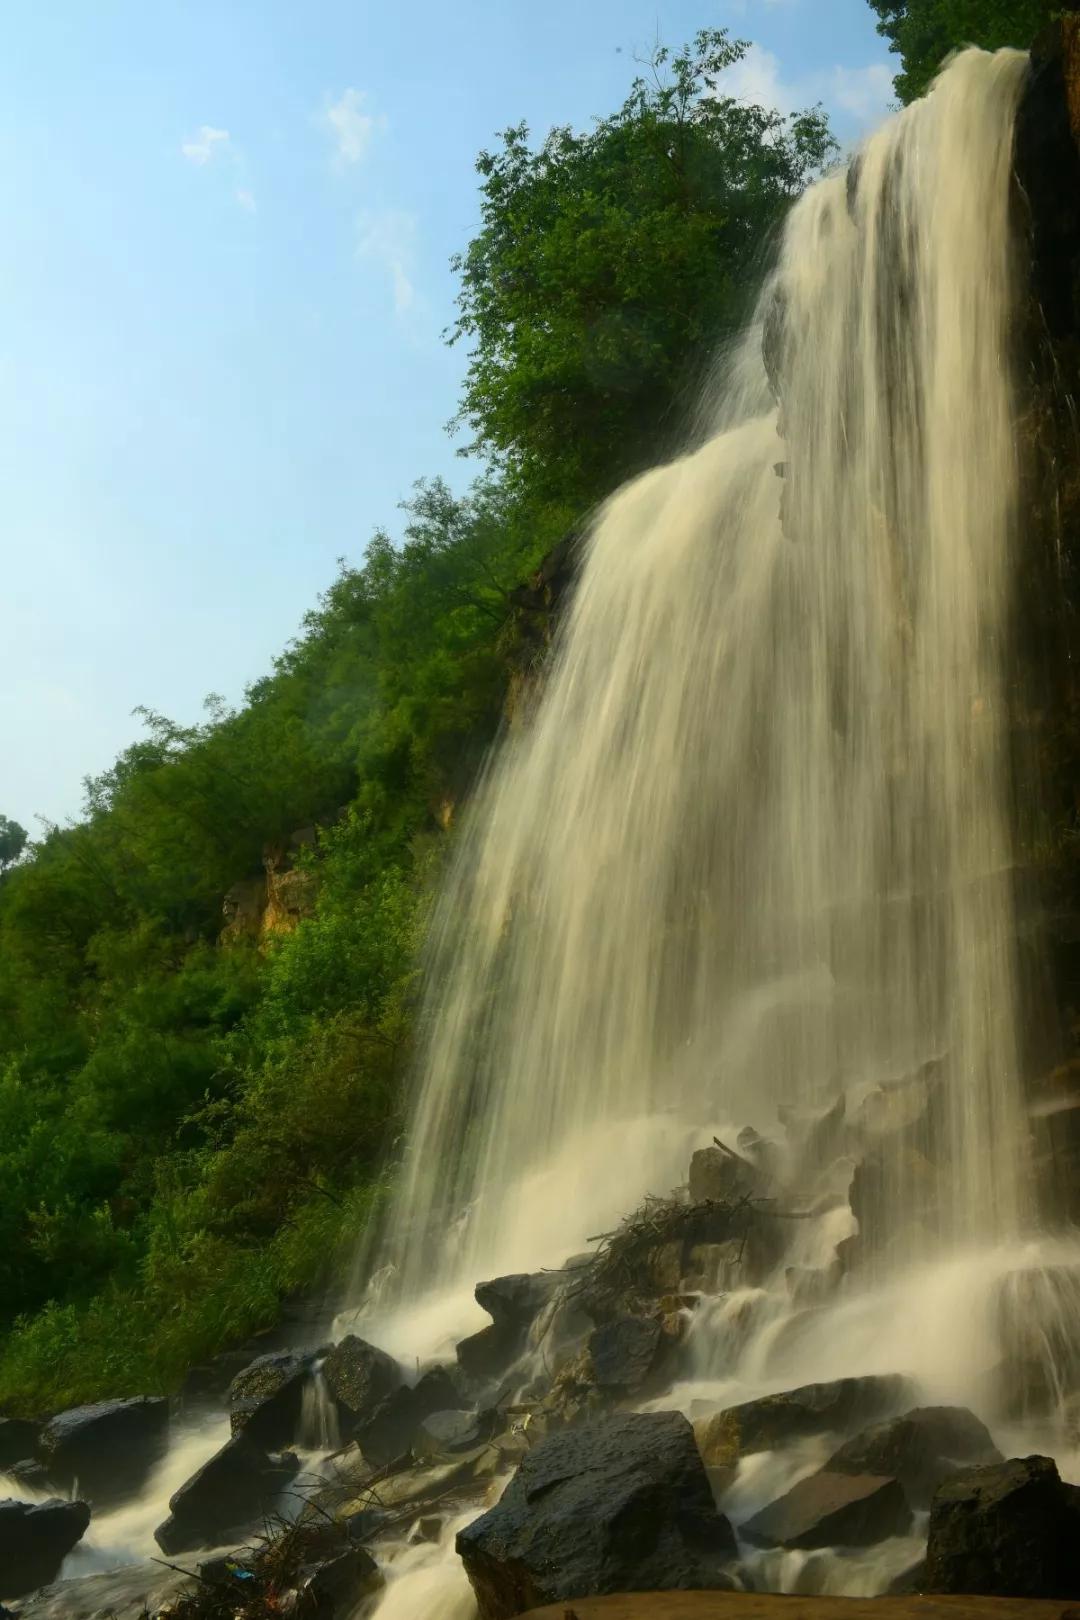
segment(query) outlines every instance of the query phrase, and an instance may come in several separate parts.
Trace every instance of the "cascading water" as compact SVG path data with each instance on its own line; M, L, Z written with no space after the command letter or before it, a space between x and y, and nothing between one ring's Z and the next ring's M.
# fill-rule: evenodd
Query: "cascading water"
M793 210L759 316L724 385L708 443L624 488L599 515L535 722L506 741L474 805L435 928L422 1076L397 1218L407 1293L452 1270L465 1278L564 1258L570 1247L679 1175L688 1134L721 1118L765 1123L779 1104L811 1105L852 1083L886 1081L938 1059L947 1078L939 1128L950 1193L931 1230L917 1220L907 1160L897 1152L884 1168L896 1260L960 1236L1013 1237L1026 1209L1010 838L1007 715L1017 484L1008 342L1015 284L1010 215L1012 129L1027 62L1021 53L966 53L953 63L929 97L886 124L848 170L820 181ZM453 1260L422 1238L467 1208Z

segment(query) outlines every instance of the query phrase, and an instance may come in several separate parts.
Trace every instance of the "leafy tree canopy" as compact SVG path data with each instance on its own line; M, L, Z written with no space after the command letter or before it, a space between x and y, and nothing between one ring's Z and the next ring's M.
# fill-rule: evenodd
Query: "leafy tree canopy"
M584 133L558 127L535 149L523 124L506 131L501 149L480 155L482 228L455 265L460 274L459 316L452 337L472 344L460 421L473 430L473 445L508 473L514 485L573 520L627 476L650 464L684 426L682 404L719 342L745 317L769 233L799 190L835 149L823 113L814 109L786 119L775 112L736 101L722 90L722 76L748 49L721 30L706 30L682 51L658 50L619 111Z
M0 814L0 873L18 860L26 846L28 836L26 830L17 822Z
M899 98L906 103L924 94L946 57L954 50L970 44L993 50L1005 46L1027 48L1047 21L1060 12L1063 6L1050 0L868 0L879 17L878 31L889 39L891 48L902 57L902 69L894 81Z

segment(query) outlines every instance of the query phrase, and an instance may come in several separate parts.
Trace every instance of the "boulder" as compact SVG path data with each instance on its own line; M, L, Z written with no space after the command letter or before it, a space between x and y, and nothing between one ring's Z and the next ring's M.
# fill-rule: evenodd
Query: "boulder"
M399 1366L389 1355L355 1335L349 1334L333 1347L324 1360L322 1370L327 1389L347 1416L361 1423L369 1421L381 1403L404 1382Z
M6 1472L35 1454L39 1441L40 1425L26 1420L11 1418L0 1418L0 1472Z
M476 1412L452 1409L431 1414L424 1419L417 1432L414 1448L417 1455L426 1460L437 1460L474 1450L483 1443L491 1429L491 1422L485 1423Z
M730 1524L716 1509L689 1422L676 1412L624 1414L548 1437L528 1453L496 1506L459 1533L456 1544L476 1596L480 1620L504 1620L538 1605L604 1593L682 1589L732 1589L733 1583L725 1568L738 1552Z
M168 1401L159 1397L137 1397L102 1402L70 1409L52 1418L42 1429L38 1447L49 1478L55 1485L71 1489L77 1482L79 1490L95 1501L112 1501L137 1488L164 1451L168 1425Z
M717 1412L702 1430L701 1442L712 1457L714 1467L734 1463L743 1455L775 1448L805 1435L832 1432L849 1432L868 1421L878 1419L908 1403L913 1392L909 1381L897 1375L871 1375L806 1386L762 1398Z
M689 1168L688 1184L690 1199L695 1203L710 1201L730 1202L742 1197L750 1190L754 1180L752 1166L734 1154L726 1152L716 1145L694 1151Z
M54 1499L34 1504L16 1500L0 1500L0 1599L17 1598L55 1579L65 1557L80 1541L90 1523L91 1511L87 1502Z
M622 1316L597 1328L588 1339L588 1354L591 1365L592 1380L598 1388L613 1394L626 1394L643 1389L655 1375L665 1346L665 1338L660 1321L655 1318L636 1316Z
M759 1546L804 1549L838 1546L867 1546L908 1531L912 1523L912 1513L899 1480L880 1476L833 1473L824 1470L804 1479L740 1527L742 1537Z
M299 1469L298 1458L286 1453L274 1461L243 1432L233 1437L200 1468L170 1499L170 1515L155 1532L155 1540L167 1556L239 1539L243 1531L260 1520L280 1490Z
M553 1299L563 1281L561 1274L553 1273L515 1274L479 1283L474 1290L476 1300L492 1317L492 1323L457 1344L458 1364L469 1378L482 1382L499 1377L524 1351L532 1324Z
M437 1366L425 1372L414 1386L401 1385L379 1404L367 1422L358 1426L355 1432L363 1455L370 1461L381 1466L389 1463L406 1454L412 1447L421 1424L433 1413L464 1409L469 1404L448 1369Z
M901 1416L871 1426L843 1444L823 1466L832 1473L893 1476L899 1480L911 1505L927 1508L936 1489L946 1478L965 1467L1003 1461L988 1430L974 1414L962 1407L933 1407L915 1409Z
M255 1444L269 1448L288 1445L295 1439L300 1422L304 1387L311 1370L312 1356L280 1350L260 1356L238 1373L229 1386L228 1399L231 1431L234 1436L244 1431Z
M931 1504L924 1592L979 1594L1018 1597L1068 1599L1080 1597L1080 1565L1075 1554L1080 1533L1080 1489L1063 1483L1051 1458L1034 1456L964 1470L941 1484Z

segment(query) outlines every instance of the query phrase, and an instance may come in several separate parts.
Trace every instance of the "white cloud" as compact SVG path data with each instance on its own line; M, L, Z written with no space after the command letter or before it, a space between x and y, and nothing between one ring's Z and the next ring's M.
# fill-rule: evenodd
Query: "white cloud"
M869 128L882 120L895 100L892 69L880 63L857 69L835 66L830 74L825 95L826 102L846 112L864 128Z
M359 164L366 156L376 133L386 128L386 117L367 110L368 96L364 93L349 86L336 101L327 97L323 120L336 145L335 160L340 166Z
M720 93L736 101L763 106L786 115L796 108L799 93L797 87L784 83L779 60L774 53L755 43L751 43L741 59L718 76L717 87Z
M373 263L381 269L389 281L395 313L401 320L418 310L419 300L414 281L418 221L414 215L398 210L384 210L360 215L357 222L357 256L359 260Z
M214 157L215 152L227 150L230 140L229 131L204 124L199 129L196 136L190 137L181 144L181 151L185 158L198 165L205 165Z
M245 187L238 187L235 193L236 200L242 209L253 214L257 211L256 199L252 191Z

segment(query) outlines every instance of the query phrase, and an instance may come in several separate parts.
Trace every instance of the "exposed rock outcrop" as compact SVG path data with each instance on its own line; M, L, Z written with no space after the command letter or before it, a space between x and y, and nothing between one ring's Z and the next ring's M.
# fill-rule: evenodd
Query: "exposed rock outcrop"
M737 1462L744 1455L781 1446L806 1435L847 1432L901 1408L914 1392L908 1380L896 1375L873 1375L805 1386L725 1409L715 1414L703 1425L702 1439L716 1467Z
M741 1535L756 1545L804 1549L837 1546L868 1546L893 1535L904 1535L911 1527L912 1513L899 1480L882 1476L822 1471L806 1478L741 1526Z
M50 1482L70 1489L78 1480L79 1488L93 1501L111 1501L135 1490L164 1451L168 1426L168 1401L159 1397L137 1397L97 1403L70 1409L53 1417L40 1432L39 1449Z
M229 1388L228 1397L231 1431L234 1436L244 1432L255 1444L270 1449L289 1445L295 1438L300 1418L304 1386L309 1374L313 1357L286 1351L268 1353L258 1358L236 1376Z
M374 1416L381 1403L404 1382L400 1367L389 1355L355 1335L349 1334L330 1350L323 1363L322 1370L327 1389L342 1409L344 1415L355 1423L364 1423Z
M1052 1459L1035 1456L963 1471L941 1485L932 1499L924 1592L990 1594L1001 1596L1066 1599L1080 1597L1080 1562L1076 1559L1080 1532L1080 1489L1064 1484Z
M213 1455L170 1499L170 1516L154 1533L160 1549L169 1556L199 1548L239 1542L244 1532L263 1517L282 1488L298 1472L299 1460L288 1454L273 1460L243 1433L238 1434Z
M952 1407L920 1408L870 1427L843 1444L827 1461L824 1469L836 1473L893 1476L899 1480L911 1505L925 1509L941 1482L965 1467L1003 1461L985 1425L968 1409Z
M66 1556L79 1542L89 1526L91 1514L89 1505L83 1501L64 1501L56 1499L34 1504L8 1499L0 1501L0 1599L17 1598L53 1580Z

